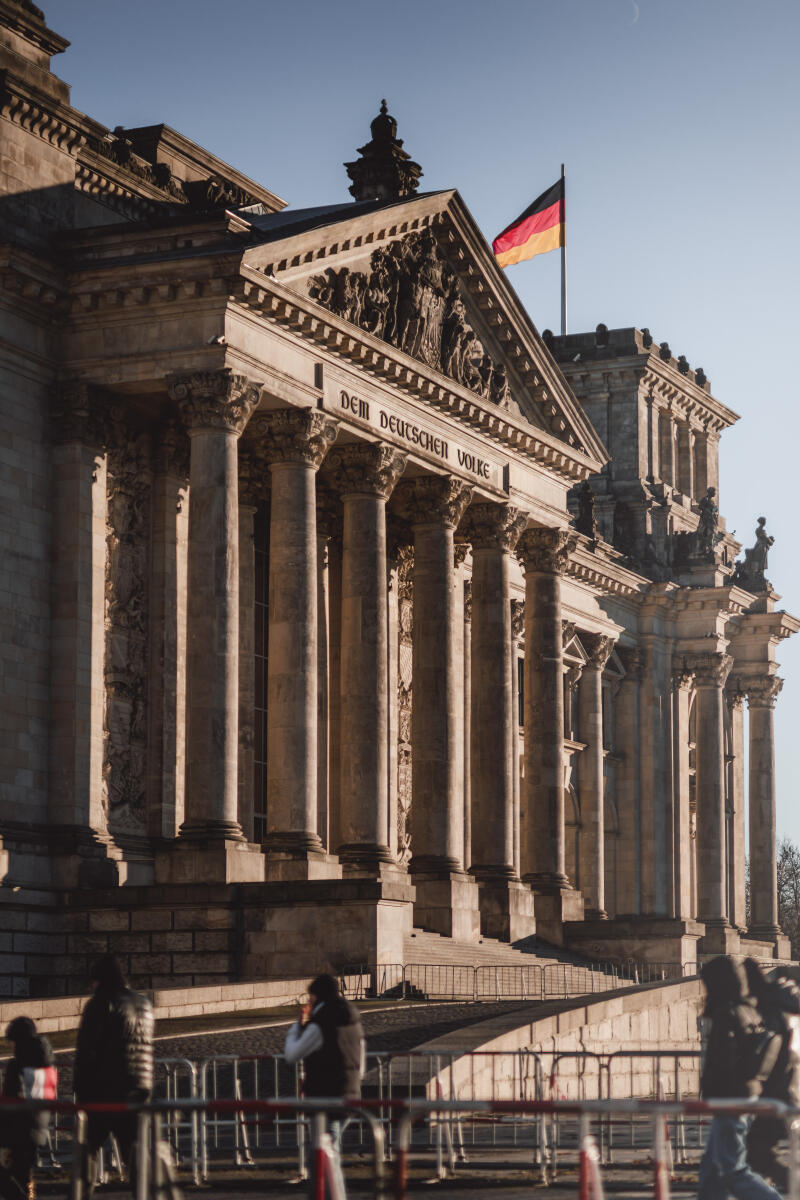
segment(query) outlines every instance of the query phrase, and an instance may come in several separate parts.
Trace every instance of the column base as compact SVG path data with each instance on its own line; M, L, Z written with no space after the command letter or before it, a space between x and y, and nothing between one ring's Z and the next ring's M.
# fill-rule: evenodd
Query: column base
M742 935L741 944L742 952L753 957L773 957L777 959L792 959L791 944L790 940L778 926L751 926ZM752 942L761 943L751 947Z
M565 944L565 925L569 922L582 922L584 918L584 902L581 893L567 886L552 886L551 880L555 877L547 877L547 882L542 882L543 876L526 876L525 881L530 882L535 898L535 907L537 931L539 938L560 946Z
M386 845L376 844L359 844L343 844L337 848L336 855L341 865L343 878L361 878L378 880L386 878L392 880L403 878L407 881L407 871L399 866Z
M194 837L185 839L179 838L169 849L156 852L155 869L156 884L222 883L222 884L263 882L265 877L265 865L261 847L238 839L208 839L204 841Z
M262 847L265 863L265 878L267 882L280 881L294 881L342 878L342 870L338 857L328 854L324 851L289 852L271 848L267 842Z
M534 897L528 885L517 880L484 878L478 881L480 917L480 931L483 936L511 943L530 937L538 931L534 910Z
M47 843L51 848L51 872L50 885L65 889L88 888L114 888L126 882L126 865L122 859L122 852L107 835L100 835L88 827L76 826L61 826L47 830Z
M651 917L623 914L607 920L597 921L586 920L568 924L564 929L565 942L570 948L593 959L609 959L620 962L628 960L669 965L680 964L684 973L692 973L697 961L697 944L705 929L695 921L664 917ZM537 920L539 902L537 897Z
M722 954L739 955L741 947L740 931L729 924L727 920L718 918L712 918L705 920L701 916L698 921L705 926L705 932L698 942L698 954L707 959Z
M414 925L460 941L477 942L480 936L481 928L479 904L479 887L474 879L461 871L443 872L433 872L411 870L411 880L416 889L417 898L414 907Z

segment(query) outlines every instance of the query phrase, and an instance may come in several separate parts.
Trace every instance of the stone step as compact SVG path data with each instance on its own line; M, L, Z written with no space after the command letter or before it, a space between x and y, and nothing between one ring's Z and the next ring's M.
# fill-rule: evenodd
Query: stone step
M493 939L485 938L476 943L461 943L424 929L415 929L404 941L405 963L475 966L520 966L539 965L544 966L560 962L577 965L585 965L587 960L558 948L542 945L517 948Z

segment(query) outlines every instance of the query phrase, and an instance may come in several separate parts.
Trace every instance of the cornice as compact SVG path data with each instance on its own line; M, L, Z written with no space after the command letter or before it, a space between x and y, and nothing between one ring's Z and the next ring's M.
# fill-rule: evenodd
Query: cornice
M582 546L578 546L571 554L566 571L567 577L587 584L597 591L610 595L643 599L651 587L651 582L621 566L604 561Z
M70 301L66 284L60 275L54 272L50 266L28 251L8 245L0 246L0 287L11 303L17 304L21 301L43 316L62 319L69 310Z
M429 368L425 364L331 313L310 299L301 296L276 280L262 275L253 268L243 267L240 279L236 281L233 298L244 307L258 312L264 317L290 329L296 334L325 347L328 351L352 362L403 391L430 404L508 448L537 462L568 480L580 481L599 468L597 462L576 448L490 404L460 385Z

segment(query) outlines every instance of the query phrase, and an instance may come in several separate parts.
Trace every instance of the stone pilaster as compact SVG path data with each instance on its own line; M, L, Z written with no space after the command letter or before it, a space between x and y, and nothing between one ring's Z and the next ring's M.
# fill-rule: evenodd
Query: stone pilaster
M480 882L481 928L485 935L513 941L534 931L532 896L528 888L517 881L513 860L513 740L516 732L515 715L512 710L511 667L511 617L509 579L510 557L528 518L510 505L479 503L468 509L462 530L473 546L472 599L471 795L473 831L480 830L480 839L473 838L471 872Z
M525 593L524 740L524 789L522 803L528 835L521 849L522 876L537 892L536 907L538 930L546 938L561 941L563 921L581 916L582 910L570 888L565 869L564 796L564 696L561 597L561 579L577 540L576 535L561 529L536 528L524 531L517 552L525 574Z
M778 921L777 888L774 740L774 706L784 682L777 675L746 683L749 717L750 900L751 907L750 934L770 941L776 939L780 933Z
M733 660L725 654L713 653L687 655L686 666L694 672L696 692L696 776L698 919L706 925L706 934L701 943L701 950L707 953L715 950L727 952L738 942L728 920L727 874L725 824L724 730L723 718L724 688Z
M581 740L586 744L579 761L581 813L580 863L580 887L583 895L586 919L606 919L605 900L604 799L604 770L602 674L613 648L613 639L603 635L582 634L581 639L588 653L588 659L583 668L579 693L580 720L579 724Z
M239 604L239 567L238 440L259 400L259 386L227 369L169 377L169 394L178 405L190 438L190 477L187 640L187 763L185 813L177 853L157 856L156 871L160 882L237 882L263 879L263 857L245 842L238 815Z
M330 863L318 831L318 613L319 583L316 514L316 473L337 435L337 427L324 413L310 409L279 409L255 417L250 433L259 453L269 465L270 479L269 629L267 687L267 832L264 841L267 879L325 878L337 873L335 863Z
M103 397L81 381L62 385L55 400L52 425L53 544L51 674L50 802L49 813L54 847L53 880L59 887L106 886L118 883L117 866L111 859L103 802L104 677L107 486L106 430Z
M746 929L746 802L744 762L744 692L729 679L725 695L731 734L731 759L727 764L727 780L728 802L732 812L732 843L729 854L731 877L729 890L730 900L729 918L732 924L742 932Z
M254 520L262 495L266 490L264 476L267 472L248 455L240 451L238 491L239 505L239 729L238 816L246 841L252 841L254 834L254 755L255 735L254 718L255 696L255 567Z
M521 773L520 769L521 747L520 732L519 658L520 642L524 634L524 602L514 598L511 602L511 669L513 732L512 780L513 784L513 862L516 875L521 875Z
M329 849L331 841L332 800L331 741L332 662L333 652L332 643L338 636L338 627L332 624L332 567L339 565L340 557L331 544L335 535L340 533L341 521L333 496L317 483L316 495L317 587L317 831L325 849ZM336 693L338 697L338 673Z
M676 485L682 494L693 499L695 495L693 443L693 432L688 421L677 422L677 440L678 456Z
M344 515L342 561L341 686L340 734L341 738L340 833L342 840L337 851L347 874L381 875L383 865L393 862L387 842L388 816L388 632L387 623L386 502L405 467L405 456L386 444L361 443L338 448L329 459L330 477L342 495Z
M399 486L396 501L412 527L414 537L412 659L412 856L409 867L416 888L415 923L461 940L477 938L480 929L476 883L463 871L463 768L458 737L459 706L462 702L458 673L453 535L471 497L472 487L455 478L426 476Z

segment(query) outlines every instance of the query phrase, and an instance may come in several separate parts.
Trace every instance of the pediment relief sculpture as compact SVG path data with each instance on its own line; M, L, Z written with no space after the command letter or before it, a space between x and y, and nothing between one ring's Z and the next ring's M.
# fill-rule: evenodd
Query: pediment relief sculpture
M494 360L469 322L457 279L430 230L424 230L372 251L369 270L363 271L331 267L310 279L308 294L320 304L369 333L388 342L502 408L512 407L505 365Z

